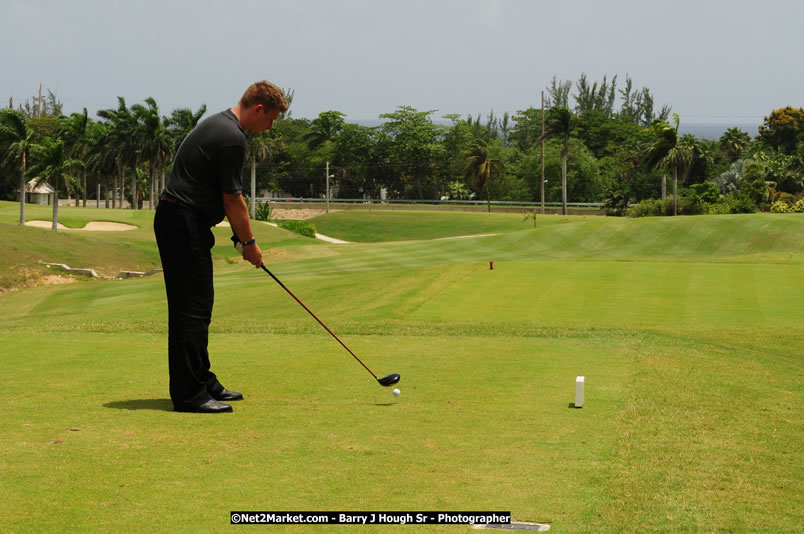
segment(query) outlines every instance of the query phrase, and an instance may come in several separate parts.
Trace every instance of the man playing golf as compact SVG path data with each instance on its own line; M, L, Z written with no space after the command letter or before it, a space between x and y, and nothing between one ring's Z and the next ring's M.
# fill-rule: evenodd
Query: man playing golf
M176 154L172 170L156 211L154 229L163 268L169 310L169 361L170 393L175 411L201 413L232 412L232 406L221 401L242 400L242 394L225 388L210 369L208 350L208 333L214 298L211 248L215 245L211 228L227 217L234 233L243 243L242 257L258 268L263 264L262 255L251 228L247 207L242 195L241 173L245 160L247 143L244 130L256 134L271 128L278 115L288 109L288 104L279 87L263 80L250 86L235 107L209 117L198 124L183 141Z

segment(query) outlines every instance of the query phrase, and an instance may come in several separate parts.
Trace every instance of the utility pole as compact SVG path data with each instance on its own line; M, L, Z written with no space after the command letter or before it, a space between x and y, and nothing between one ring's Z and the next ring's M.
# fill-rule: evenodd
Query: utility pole
M545 214L545 143L544 139L545 129L544 95L543 89L541 92L541 107L542 129L541 152L541 214Z
M326 212L328 215L329 211L330 188L330 182L329 165L329 161L327 161L326 164L326 171L325 169L326 177Z

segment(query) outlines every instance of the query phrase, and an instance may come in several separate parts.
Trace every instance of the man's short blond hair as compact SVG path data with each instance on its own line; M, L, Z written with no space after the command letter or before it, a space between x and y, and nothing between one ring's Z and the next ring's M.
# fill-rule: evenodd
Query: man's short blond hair
M281 113L287 111L289 106L281 89L275 85L267 81L263 80L254 83L247 89L241 98L240 103L242 107L249 108L261 104L268 110L279 110Z

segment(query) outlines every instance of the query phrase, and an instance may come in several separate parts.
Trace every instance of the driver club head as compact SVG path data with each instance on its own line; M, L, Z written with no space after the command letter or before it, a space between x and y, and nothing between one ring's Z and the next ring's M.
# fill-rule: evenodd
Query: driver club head
M377 379L380 385L385 387L389 387L398 383L401 377L400 374L394 373Z

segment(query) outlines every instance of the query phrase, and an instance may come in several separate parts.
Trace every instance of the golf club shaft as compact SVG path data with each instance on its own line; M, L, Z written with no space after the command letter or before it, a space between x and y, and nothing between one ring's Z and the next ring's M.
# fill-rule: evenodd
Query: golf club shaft
M351 355L377 380L377 377L339 338L299 299L263 264L260 267L267 273L295 300L336 340L344 347L347 351Z

